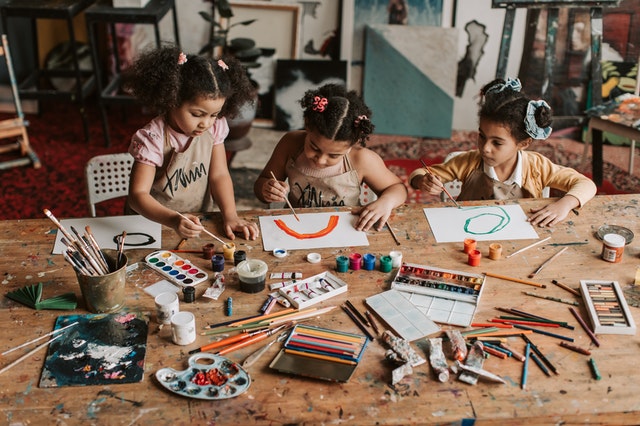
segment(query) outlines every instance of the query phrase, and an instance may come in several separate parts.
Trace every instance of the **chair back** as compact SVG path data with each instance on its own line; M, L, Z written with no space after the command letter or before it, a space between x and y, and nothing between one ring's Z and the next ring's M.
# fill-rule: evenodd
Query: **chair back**
M128 192L130 172L134 161L133 157L128 153L115 153L95 156L89 160L85 168L89 209L92 217L96 217L96 212L95 205L104 201L124 196L127 196Z

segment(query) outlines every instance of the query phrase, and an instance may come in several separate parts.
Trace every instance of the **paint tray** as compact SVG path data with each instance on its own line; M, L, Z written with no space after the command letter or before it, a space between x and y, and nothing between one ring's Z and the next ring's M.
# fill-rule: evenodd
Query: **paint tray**
M617 281L585 280L580 280L580 287L581 291L593 328L594 334L615 334L636 335L636 326L623 293Z
M353 374L360 360L369 341L367 336L307 325L297 325L290 334L282 349L270 364L270 368L287 373L330 381L347 382ZM345 345L351 345L350 356L344 352L337 354L338 349L334 348ZM319 343L308 343L314 341Z
M484 286L485 278L484 274L477 274L438 268L426 265L420 265L408 263L403 263L392 283L391 288L400 291L417 307L435 322L467 327L471 324Z
M188 260L184 259L172 252L165 250L160 250L149 254L145 258L146 263L150 268L166 277L172 282L182 287L189 286L194 286L208 279L208 274Z
M347 291L347 283L337 277L329 272L323 272L323 273L315 275L303 280L293 280L288 282L284 282L282 287L278 289L278 293L288 299L292 305L299 309L303 309Z
M46 299L42 299L43 283L39 283L35 285L27 286L8 292L6 296L11 299L37 310L47 309L54 310L71 310L77 308L77 300L74 293L67 293Z

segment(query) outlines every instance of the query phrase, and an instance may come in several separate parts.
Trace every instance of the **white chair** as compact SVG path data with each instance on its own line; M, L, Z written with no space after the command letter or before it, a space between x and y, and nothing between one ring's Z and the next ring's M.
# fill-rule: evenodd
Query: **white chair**
M85 168L89 209L92 217L96 217L96 213L95 204L112 199L127 196L128 192L130 172L134 161L133 157L128 153L116 153L96 156L90 159Z

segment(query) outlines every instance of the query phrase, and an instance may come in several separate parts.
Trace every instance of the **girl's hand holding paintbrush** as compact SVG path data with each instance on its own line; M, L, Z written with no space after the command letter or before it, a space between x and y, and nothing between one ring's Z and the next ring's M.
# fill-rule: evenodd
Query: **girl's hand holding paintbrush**
M278 180L275 177L272 172L271 176L272 178L266 181L265 185L263 187L263 196L266 202L271 203L275 203L286 202L287 198L290 188L287 182Z
M435 174L429 172L424 175L414 177L413 182L416 188L431 195L438 195L443 192L444 188L443 184Z

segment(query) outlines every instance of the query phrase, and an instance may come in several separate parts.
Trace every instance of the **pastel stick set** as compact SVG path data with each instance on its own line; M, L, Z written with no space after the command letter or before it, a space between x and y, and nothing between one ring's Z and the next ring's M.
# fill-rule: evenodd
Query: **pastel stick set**
M636 332L636 327L632 316L630 312L622 291L617 281L585 280L580 280L580 287L593 327L594 334L627 334L634 335Z
M174 283L180 286L194 286L208 279L208 274L187 260L182 258L174 253L166 250L162 250L151 253L145 257L145 261L150 268L158 272Z

